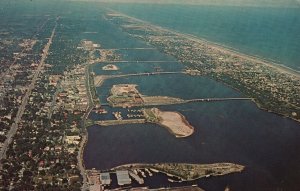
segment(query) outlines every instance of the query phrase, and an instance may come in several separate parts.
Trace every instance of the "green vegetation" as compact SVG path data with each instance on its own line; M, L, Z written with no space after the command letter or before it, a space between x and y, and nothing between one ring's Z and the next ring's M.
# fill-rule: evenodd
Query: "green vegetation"
M152 110L152 108L148 108L143 110L144 114L145 117L147 122L155 123L159 121L159 120L156 116Z
M212 176L220 176L232 173L241 172L243 171L245 167L241 165L230 163L225 163L203 164L198 164L176 163L158 163L156 164L128 164L116 167L112 170L127 169L142 169L146 168L150 169L154 169L158 171L162 172L170 176L174 176L179 178L185 181L189 181L205 177Z

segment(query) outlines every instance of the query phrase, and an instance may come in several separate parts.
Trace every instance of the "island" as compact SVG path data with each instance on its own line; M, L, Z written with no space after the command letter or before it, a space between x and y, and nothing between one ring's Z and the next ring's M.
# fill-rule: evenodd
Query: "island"
M177 112L163 111L162 111L157 108L152 108L150 109L144 109L143 112L147 122L155 123L167 128L168 130L178 138L181 137L187 137L193 134L194 132L194 127L190 125L183 115Z
M107 65L102 67L102 70L111 71L115 71L120 69L115 65L111 64L110 64Z

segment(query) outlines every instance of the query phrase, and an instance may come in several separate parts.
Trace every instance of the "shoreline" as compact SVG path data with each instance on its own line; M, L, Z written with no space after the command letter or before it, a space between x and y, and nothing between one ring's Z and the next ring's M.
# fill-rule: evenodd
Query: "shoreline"
M218 52L232 55L237 57L241 59L247 60L253 62L257 65L261 65L269 69L285 75L291 75L291 78L294 78L294 80L300 80L300 72L287 66L282 65L277 63L272 60L267 59L259 57L254 55L250 55L240 52L234 48L206 40L206 39L192 35L184 33L180 33L174 30L170 30L170 29L155 25L147 21L144 21L124 14L111 9L107 9L115 13L119 17L127 18L129 22L136 22L137 27L142 28L153 28L153 30L157 30L158 32L162 32L169 33L174 35L174 37L181 38L198 43L205 45ZM265 111L272 113L291 119L297 122L300 122L299 117L293 115L288 113L282 113L279 111L272 110L262 107L262 104L260 103L254 98L253 100L259 109ZM225 82L221 79L208 75L208 77L212 78L213 80L220 81L224 84L236 90L242 94L242 91ZM122 28L123 25L119 26Z
M85 81L86 89L88 97L88 106L86 110L86 112L82 117L82 127L81 134L82 138L79 149L78 156L78 166L83 179L83 182L81 190L84 191L88 190L88 182L86 172L87 169L86 169L83 157L84 150L87 144L88 140L88 133L86 124L86 120L87 120L90 113L95 105L91 88L95 88L94 85L91 85L90 67L92 64L87 63L87 64L85 67Z
M157 124L161 126L166 128L171 134L175 135L176 138L183 138L191 136L193 133L194 135L195 130L196 129L187 122L189 121L187 121L185 116L184 116L180 113L176 111L175 111L171 113L175 113L178 114L181 118L181 122L185 124L190 130L191 128L191 133L186 135L180 135L173 132L171 128L166 125L162 124L160 121L155 124ZM160 112L162 112L161 110Z
M167 28L164 28L158 25L151 23L152 22L142 20L125 14L114 10L109 8L106 9L110 11L121 16L126 17L135 21L140 22L140 23L160 30L161 31L172 33L180 37L184 37L195 42L206 43L211 46L221 51L225 51L233 54L236 56L243 57L241 58L257 61L268 66L281 70L282 70L299 78L300 78L300 71L297 70L287 66L277 63L274 60L262 57L260 57L256 55L250 55L246 53L241 52L237 49L233 47L229 46L219 43L207 40L207 39L190 34L182 32Z
M300 118L299 120L295 118L293 118L290 116L277 112L269 110L261 106L262 105L258 103L260 102L257 102L255 98L250 100L248 100L254 103L258 109L266 112L274 114L283 118L287 118L293 121L300 123ZM235 90L240 93L243 93L240 90L226 83L221 80L213 78L213 77L205 75L209 78L216 81L221 83L226 86Z
M185 117L185 116L180 113L176 111L162 111L157 108L153 108L149 110L153 114L147 114L149 113L145 110L144 109L144 114L147 122L156 124L167 129L171 134L175 135L176 138L184 138L190 136L194 133L195 129L192 125L191 126ZM152 117L150 116L153 115Z
M189 34L177 32L178 31L168 30L170 32L174 32L176 35L181 36L182 36L189 39L190 40L202 43L206 43L214 48L216 48L220 51L224 51L227 53L231 53L231 54L242 58L247 59L261 63L273 68L280 69L297 77L300 78L300 71L297 70L288 66L286 66L280 63L277 63L276 61L269 58L259 57L261 56L255 55L251 55L246 53L240 52L239 51L239 50L233 47L229 46L223 44L210 41L204 38Z

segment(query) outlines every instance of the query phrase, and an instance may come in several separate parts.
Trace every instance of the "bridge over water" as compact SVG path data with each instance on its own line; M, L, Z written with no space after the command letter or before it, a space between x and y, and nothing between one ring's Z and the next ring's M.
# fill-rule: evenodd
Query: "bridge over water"
M232 101L237 100L235 101L242 100L253 100L253 98L234 97L230 97L228 98L206 98L194 99L186 100L185 103L196 102L210 102L225 101Z
M118 78L134 76L144 76L157 75L174 74L186 74L186 72L145 72L143 73L128 74L112 75L103 75L95 76L94 78L95 86L99 86L103 81L107 79Z

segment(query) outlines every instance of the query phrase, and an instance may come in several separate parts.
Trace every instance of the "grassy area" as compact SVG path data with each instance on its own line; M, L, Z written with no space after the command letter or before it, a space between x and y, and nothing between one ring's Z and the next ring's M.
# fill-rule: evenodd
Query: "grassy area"
M153 113L152 109L144 109L144 114L147 121L152 122L157 122L158 120L158 119L154 113Z

